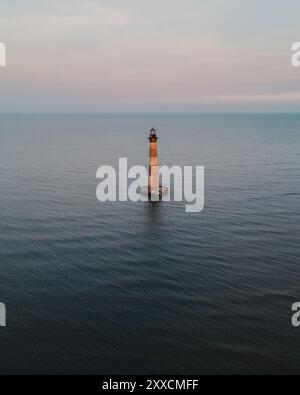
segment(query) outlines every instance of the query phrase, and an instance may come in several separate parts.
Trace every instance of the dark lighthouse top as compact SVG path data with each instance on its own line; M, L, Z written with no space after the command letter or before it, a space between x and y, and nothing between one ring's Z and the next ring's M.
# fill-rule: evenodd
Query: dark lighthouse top
M156 129L152 128L150 132L150 134L149 141L152 142L156 142L158 139L156 132Z

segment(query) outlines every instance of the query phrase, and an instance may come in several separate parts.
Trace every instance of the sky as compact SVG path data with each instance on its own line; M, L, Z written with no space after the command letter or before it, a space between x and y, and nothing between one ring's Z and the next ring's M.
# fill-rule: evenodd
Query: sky
M7 50L7 68L0 67L0 113L68 113L205 112L300 112L300 69L291 66L291 44L300 40L300 0L95 0L0 0L0 42L5 43Z

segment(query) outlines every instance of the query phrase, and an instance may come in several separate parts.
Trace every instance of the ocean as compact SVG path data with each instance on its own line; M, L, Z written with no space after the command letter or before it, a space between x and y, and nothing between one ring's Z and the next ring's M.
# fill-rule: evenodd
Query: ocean
M0 301L6 304L8 326L0 328L0 374L267 374L300 373L300 329L291 326L292 304L300 300L300 115L0 115ZM160 165L205 166L205 207L201 213L185 213L185 202L161 202L154 204L146 202L99 202L96 197L96 170L103 165L118 166L119 157L127 157L130 165L148 165L148 135L151 127L157 127Z

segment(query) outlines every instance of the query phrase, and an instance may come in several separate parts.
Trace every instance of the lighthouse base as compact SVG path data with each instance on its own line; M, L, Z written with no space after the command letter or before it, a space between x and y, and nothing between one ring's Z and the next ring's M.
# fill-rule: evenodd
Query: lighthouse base
M152 190L147 186L140 188L140 193L145 196L146 195L148 195L149 198L154 197L161 197L168 193L168 188L161 186L159 188L155 188Z

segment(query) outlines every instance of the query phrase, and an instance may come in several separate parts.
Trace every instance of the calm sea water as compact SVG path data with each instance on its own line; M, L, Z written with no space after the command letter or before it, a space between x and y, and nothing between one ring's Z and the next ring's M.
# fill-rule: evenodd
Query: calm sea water
M236 373L300 373L300 330L291 327L291 305L300 300L300 115L238 115L176 116L140 115L136 116L0 116L0 300L7 306L7 328L0 328L0 373L165 374ZM206 170L205 210L199 214L185 214L184 203L99 203L96 198L96 169L103 164L117 165L119 157L128 157L130 164L147 164L148 150L148 131L153 126L158 127L160 164L203 165Z

